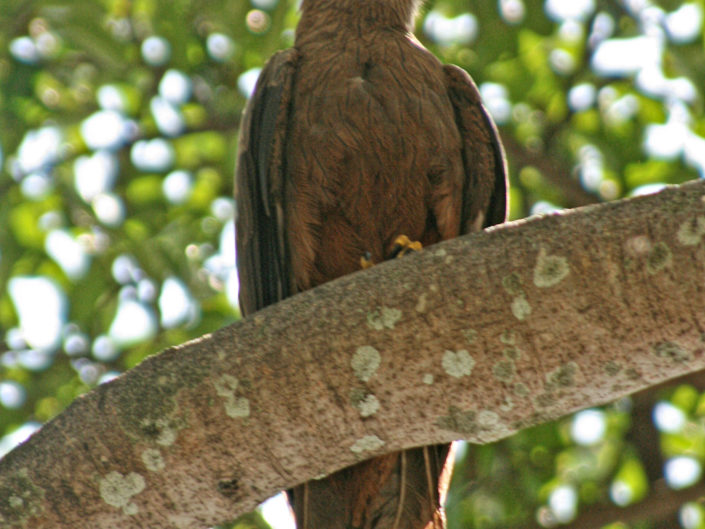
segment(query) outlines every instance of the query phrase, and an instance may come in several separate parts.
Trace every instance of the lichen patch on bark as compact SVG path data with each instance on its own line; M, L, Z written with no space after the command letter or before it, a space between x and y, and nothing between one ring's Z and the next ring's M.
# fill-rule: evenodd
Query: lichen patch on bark
M517 296L512 302L511 307L512 313L519 321L523 321L532 313L532 308L527 299L523 296Z
M369 435L357 440L350 448L353 453L360 454L367 451L374 451L379 449L386 443L375 435Z
M368 394L355 405L359 411L361 416L365 418L376 414L380 407L380 402L374 394Z
M427 311L428 305L428 298L426 293L422 293L419 297L415 308L416 312L420 313L424 313Z
M513 389L514 394L520 397L526 397L530 394L530 390L526 384L519 382L514 384Z
M576 379L580 369L577 363L571 361L566 363L547 373L545 377L547 390L551 390L559 388L566 388L575 386L577 382Z
M442 360L442 365L445 372L452 377L459 378L470 375L476 362L467 350L462 349L456 352L448 350L444 352Z
M513 272L502 278L502 285L505 290L509 295L516 296L523 294L522 281L520 276L517 272Z
M664 242L660 242L654 245L649 254L647 260L647 271L653 275L659 272L671 264L672 258L672 253L669 247Z
M516 368L514 362L510 360L506 360L497 362L493 365L492 370L493 375L496 379L504 382L509 381L514 377L516 372Z
M448 415L439 417L435 424L440 428L455 432L467 434L472 434L476 432L478 427L477 422L477 412L474 410L462 410L455 406L450 406Z
M534 285L540 288L546 288L554 286L560 283L570 273L570 268L566 257L554 255L548 255L546 249L541 247L534 270Z
M160 450L151 448L142 451L141 458L144 464L147 469L153 472L157 472L163 470L166 466Z
M43 510L44 490L35 485L30 479L28 469L23 467L13 475L5 477L0 477L0 522L5 523L12 521L20 521L34 517L39 516Z
M512 330L507 329L501 334L500 339L501 343L508 345L512 345L516 344L517 338L516 332Z
M694 246L700 244L700 243L705 235L705 216L699 216L683 223L679 228L677 234L677 238L680 243L685 246Z
M146 437L151 439L158 444L162 446L170 446L176 441L180 427L176 422L164 417L154 419L148 418L144 418L140 424L142 432Z
M478 332L474 329L467 329L462 331L462 333L466 340L468 344L472 344L476 341L478 336Z
M402 314L401 310L382 306L379 310L372 312L367 315L367 323L370 328L380 331L387 329L394 329L395 325L401 320Z
M692 354L679 344L671 341L664 341L656 344L653 349L653 353L660 358L672 360L675 363L684 363L692 360Z
M381 356L378 350L371 346L370 345L358 347L351 360L351 366L356 377L363 382L368 382L378 369L381 362Z
M137 514L139 510L137 505L130 501L132 497L143 491L145 487L145 480L140 474L132 472L126 476L116 471L112 471L102 478L99 482L99 490L101 498L108 504L117 508L121 508L126 515L133 515Z
M225 374L213 381L217 394L224 399L224 406L227 415L232 418L244 418L250 416L250 405L249 401L246 397L238 396L236 392L239 386L239 382L237 378L229 374Z

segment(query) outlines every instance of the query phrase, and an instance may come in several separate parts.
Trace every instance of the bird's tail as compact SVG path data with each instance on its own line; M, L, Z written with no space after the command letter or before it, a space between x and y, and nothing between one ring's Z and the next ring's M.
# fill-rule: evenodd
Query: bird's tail
M320 480L312 481L287 491L294 512L298 529L445 529L445 520L442 507L452 468L452 457L449 457L450 445L446 444L412 449L387 455L360 463Z

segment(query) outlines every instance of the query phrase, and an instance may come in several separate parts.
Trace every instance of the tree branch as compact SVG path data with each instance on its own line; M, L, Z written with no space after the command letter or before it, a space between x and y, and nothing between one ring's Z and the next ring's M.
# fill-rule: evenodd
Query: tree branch
M249 510L275 492L372 456L414 446L464 438L477 443L494 441L529 426L642 389L678 375L704 368L705 296L705 183L697 182L648 196L515 223L440 244L414 255L350 275L272 306L245 320L146 360L138 367L76 401L29 440L0 461L0 523L3 527L60 528L205 527Z

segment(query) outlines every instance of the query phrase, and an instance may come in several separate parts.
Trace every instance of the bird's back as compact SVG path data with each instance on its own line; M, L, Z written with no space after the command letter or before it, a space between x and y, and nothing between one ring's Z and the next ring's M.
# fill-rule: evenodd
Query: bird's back
M403 32L386 29L346 38L317 39L299 48L301 56L294 89L287 155L288 178L285 201L290 222L289 241L296 290L301 290L356 270L363 255L369 254L375 263L388 258L394 240L400 233L428 245L458 235L462 190L464 178L460 140L452 107L446 92L441 63Z

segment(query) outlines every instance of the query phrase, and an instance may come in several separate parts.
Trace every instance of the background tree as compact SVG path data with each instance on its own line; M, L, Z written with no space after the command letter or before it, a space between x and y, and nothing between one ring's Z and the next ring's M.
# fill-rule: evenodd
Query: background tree
M146 355L225 325L237 318L234 265L232 177L239 116L262 64L274 50L291 45L297 15L294 3L281 0L144 0L36 1L3 0L0 9L0 323L4 342L0 360L0 454L6 451L86 390L139 363ZM439 0L428 2L416 33L437 55L468 70L476 80L505 140L511 166L511 218L618 198L698 177L705 170L705 122L703 118L703 1L573 0L474 2ZM659 527L679 523L689 529L705 524L701 505L679 501L695 495L663 496L664 482L676 488L698 482L705 457L704 404L700 377L692 378L522 433L496 445L462 448L448 504L449 526L482 528L570 523L592 526L596 505L608 513L600 523L631 513L627 521ZM642 500L657 508L626 511L615 508ZM263 524L255 515L238 523Z

